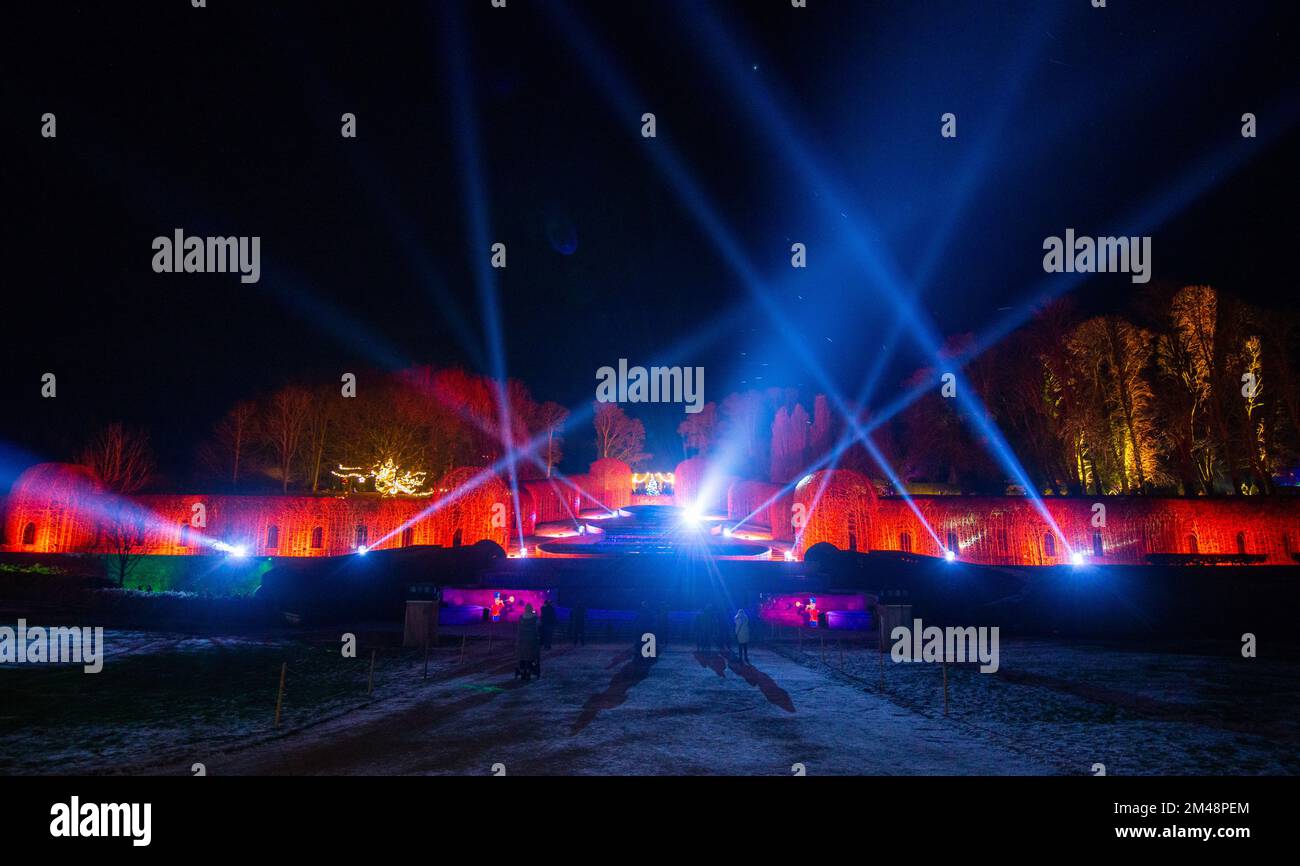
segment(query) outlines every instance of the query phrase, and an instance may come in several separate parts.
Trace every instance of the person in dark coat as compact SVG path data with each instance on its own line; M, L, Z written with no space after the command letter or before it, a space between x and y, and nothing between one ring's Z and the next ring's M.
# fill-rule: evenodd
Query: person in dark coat
M587 610L584 602L579 602L571 609L570 618L570 633L571 639L574 644L580 644L585 646L585 635Z
M525 604L525 610L518 623L517 640L517 653L520 671L526 670L528 666L535 670L540 678L540 671L539 620L531 604Z
M549 598L544 603L541 610L539 628L539 635L541 647L548 650L552 649L552 639L557 619L555 607Z

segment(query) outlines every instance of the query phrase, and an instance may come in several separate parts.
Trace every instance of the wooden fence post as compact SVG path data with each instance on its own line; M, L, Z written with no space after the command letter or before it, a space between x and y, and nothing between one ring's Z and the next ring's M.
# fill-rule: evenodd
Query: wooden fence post
M274 727L278 728L280 724L282 701L284 692L287 667L287 662L282 662L275 712Z

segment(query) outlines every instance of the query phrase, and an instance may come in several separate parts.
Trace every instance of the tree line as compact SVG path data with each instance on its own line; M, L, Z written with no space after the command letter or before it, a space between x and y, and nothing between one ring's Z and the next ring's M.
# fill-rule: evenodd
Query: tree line
M510 379L502 388L494 379L458 369L421 366L399 371L365 374L361 383L291 383L254 398L240 400L228 409L198 448L192 474L207 489L235 492L374 492L377 473L387 466L389 475L424 479L422 492L430 492L439 477L457 466L492 466L504 458L508 448L530 450L516 462L518 478L549 478L563 459L569 411L556 402L535 400L523 383ZM109 490L130 495L149 487L156 477L156 463L146 430L115 422L94 434L77 457L92 469ZM613 457L635 465L646 461L644 425L614 404L595 404L592 419L596 457Z
M1294 483L1300 450L1300 322L1293 311L1266 310L1199 284L1172 291L1143 293L1127 313L1083 314L1069 298L1054 301L997 344L977 353L970 334L951 338L937 364L918 370L899 384L911 398L901 412L876 420L868 407L832 405L826 396L780 387L732 393L684 419L678 427L683 455L725 453L728 473L786 484L814 468L832 464L869 474L885 492L896 483L911 491L998 494L1018 491L999 450L1014 458L1031 486L1044 495L1168 494L1197 495L1271 494ZM570 412L555 402L538 402L518 380L503 383L464 370L423 367L369 375L351 397L337 384L291 384L231 406L197 452L196 479L213 489L235 492L367 492L375 489L373 476L380 467L427 478L426 489L453 467L497 465L509 450L537 444L516 466L520 479L550 477L562 461ZM79 457L114 491L138 492L153 478L153 461L145 432L114 424L96 434ZM636 467L646 463L644 424L613 403L594 403L590 421L596 458L616 458ZM972 389L977 400L958 399L939 384L947 372L960 373L954 387ZM870 430L870 448L854 434Z
M1300 320L1294 312L1263 309L1200 284L1170 292L1154 290L1140 297L1129 314L1084 315L1068 297L1045 305L1030 321L985 351L975 352L971 334L950 338L938 363L915 371L900 384L912 398L900 413L876 421L868 407L847 406L834 413L824 394L805 399L791 389L772 389L732 394L679 425L685 453L714 453L727 442L727 459L737 473L787 484L812 467L834 464L870 475L886 493L898 483L911 492L1003 494L1023 486L997 457L1001 449L1022 468L1029 485L1043 495L1269 495L1295 483L1300 451ZM975 402L942 387L944 373L954 373L953 388L973 388ZM868 430L872 449L854 435Z

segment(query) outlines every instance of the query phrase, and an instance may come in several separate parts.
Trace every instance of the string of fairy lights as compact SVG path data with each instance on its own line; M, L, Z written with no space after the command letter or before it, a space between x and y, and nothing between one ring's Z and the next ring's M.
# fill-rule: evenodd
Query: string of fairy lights
M364 484L373 480L373 489L383 496L402 496L425 497L432 495L433 490L422 490L428 473L420 470L402 469L390 458L381 463L377 463L368 469L340 465L337 470L331 470L332 475L350 484Z

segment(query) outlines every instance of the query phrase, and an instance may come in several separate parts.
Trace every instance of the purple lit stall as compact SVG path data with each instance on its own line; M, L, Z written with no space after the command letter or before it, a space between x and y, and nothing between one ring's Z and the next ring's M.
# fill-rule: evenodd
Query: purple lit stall
M479 589L445 588L442 595L443 605L440 615L442 625L466 625L485 621L504 622L517 622L528 603L538 612L550 593L546 590Z
M867 596L861 594L782 594L760 596L759 618L770 625L783 627L824 628L835 630L867 630L871 625Z

